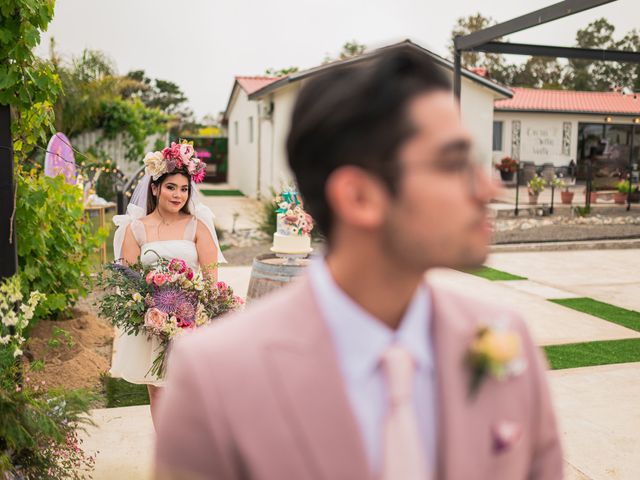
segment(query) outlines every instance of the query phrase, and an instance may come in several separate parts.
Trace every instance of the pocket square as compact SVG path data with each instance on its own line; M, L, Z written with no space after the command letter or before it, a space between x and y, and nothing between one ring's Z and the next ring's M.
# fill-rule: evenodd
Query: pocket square
M506 451L513 447L519 441L522 436L522 427L517 423L512 421L505 420L495 423L492 428L493 446L495 453L501 453Z

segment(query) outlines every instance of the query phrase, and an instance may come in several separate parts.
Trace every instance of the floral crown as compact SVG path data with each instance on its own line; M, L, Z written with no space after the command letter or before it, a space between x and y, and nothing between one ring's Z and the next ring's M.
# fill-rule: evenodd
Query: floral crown
M144 158L145 172L151 176L154 181L166 174L182 168L186 169L194 183L199 183L204 180L206 164L195 156L195 151L192 143L183 140L181 143L172 142L170 147L166 147L162 151L148 152Z

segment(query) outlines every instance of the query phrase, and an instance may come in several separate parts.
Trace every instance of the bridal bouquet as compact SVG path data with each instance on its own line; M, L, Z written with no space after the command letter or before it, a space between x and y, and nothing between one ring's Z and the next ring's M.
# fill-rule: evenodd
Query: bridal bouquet
M195 329L208 324L220 315L239 309L244 303L242 298L234 294L232 288L223 282L216 282L199 272L195 272L180 259L167 260L160 257L153 265L136 264L129 266L116 263L109 264L99 282L107 293L98 302L99 312L103 317L111 319L112 323L128 334L144 334L157 337L161 343L161 348L149 372L159 377L164 377L166 355L170 341L186 331Z

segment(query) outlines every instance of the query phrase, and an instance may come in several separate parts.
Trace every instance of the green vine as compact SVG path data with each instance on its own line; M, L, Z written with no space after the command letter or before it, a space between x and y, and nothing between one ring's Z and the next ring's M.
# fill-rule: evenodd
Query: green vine
M53 16L54 8L54 0L0 0L0 104L10 105L13 119L12 130L16 163L25 158L32 151L36 144L46 142L48 134L53 131L53 106L61 90L60 80L52 65L35 57L32 50L39 42L41 33L46 29Z

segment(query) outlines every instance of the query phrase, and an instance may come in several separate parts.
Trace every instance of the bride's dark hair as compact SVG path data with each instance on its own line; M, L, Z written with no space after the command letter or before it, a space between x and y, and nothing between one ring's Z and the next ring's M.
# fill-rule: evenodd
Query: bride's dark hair
M188 192L187 201L180 211L187 214L190 214L189 207L189 201L190 201L192 192L191 177L185 168L179 168L170 173L165 173L156 180L150 180L147 195L147 215L152 213L158 206L157 197L153 195L152 185L155 185L158 189L158 195L160 194L160 190L167 177L178 174L184 176L188 181Z

